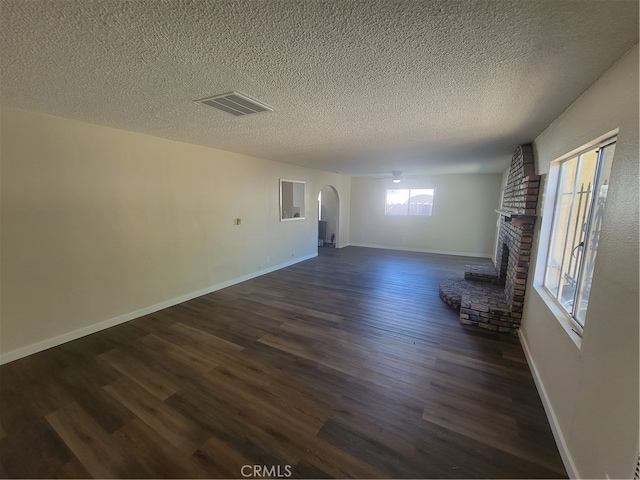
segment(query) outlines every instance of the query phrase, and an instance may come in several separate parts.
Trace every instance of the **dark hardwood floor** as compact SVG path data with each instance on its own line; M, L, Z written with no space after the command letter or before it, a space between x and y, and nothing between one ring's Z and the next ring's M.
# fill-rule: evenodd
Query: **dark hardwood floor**
M344 249L321 249L319 257L100 332L0 367L0 473L1 477L200 478L242 478L243 465L268 466L271 476L306 478L567 478L518 338L461 327L457 313L439 300L438 285L442 279L462 274L464 264L478 261L467 258L348 247Z

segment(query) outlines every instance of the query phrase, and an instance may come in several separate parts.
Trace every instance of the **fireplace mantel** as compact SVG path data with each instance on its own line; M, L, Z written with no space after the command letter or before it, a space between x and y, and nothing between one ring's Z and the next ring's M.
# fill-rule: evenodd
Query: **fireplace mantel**
M532 224L534 223L537 216L529 214L522 214L499 209L495 209L494 211L504 218L506 222L511 223L515 225Z

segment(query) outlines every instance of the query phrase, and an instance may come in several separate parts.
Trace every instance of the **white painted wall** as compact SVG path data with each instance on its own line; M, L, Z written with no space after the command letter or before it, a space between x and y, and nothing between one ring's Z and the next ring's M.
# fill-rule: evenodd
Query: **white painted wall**
M350 178L343 176L51 116L4 107L1 111L1 250L2 264L0 320L0 351L5 362L190 297L317 254L317 192L328 183L338 188L344 209L340 212L343 246L349 239ZM306 220L279 222L279 178L306 181ZM241 226L233 225L236 217L242 218Z
M638 48L637 44L534 141L538 173L544 174L545 184L551 161L615 129L619 131L598 251L584 336L581 342L571 336L556 319L538 287L542 280L542 270L537 268L533 289L531 277L526 295L521 336L556 428L561 447L571 474L581 478L632 478L638 452L639 419L638 414L639 366L639 265L639 233ZM540 226L550 221L550 215L545 214L537 223L536 244L541 241ZM542 262L535 247L533 259L539 266ZM539 210L546 213L545 192Z
M397 185L388 180L380 180L368 177L353 177L351 185L351 244L384 248L465 255L491 258L494 253L496 214L493 209L498 208L502 174L478 174L474 175L437 175L406 179ZM385 216L385 196L387 188L435 188L433 212L432 217L407 217Z

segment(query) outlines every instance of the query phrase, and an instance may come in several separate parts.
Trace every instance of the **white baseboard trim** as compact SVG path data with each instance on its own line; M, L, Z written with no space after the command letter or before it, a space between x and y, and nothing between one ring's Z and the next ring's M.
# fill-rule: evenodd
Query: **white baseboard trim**
M13 361L97 332L117 325L170 307L216 291L272 272L318 256L317 252L312 254L265 269L259 270L255 272L190 293L153 305L103 321L42 341L14 350L0 354L0 366Z
M578 474L577 469L567 447L564 437L557 421L557 418L550 402L546 391L543 384L538 370L533 359L527 342L521 330L519 330L518 335L536 386L541 398L545 412L550 424L552 431L555 440L562 460L569 478L576 479L581 478Z
M408 248L393 246L372 244L350 243L344 246L349 246L381 249L412 252L437 254L461 256L492 259L494 255L490 254L473 253L465 252L449 251L428 249Z

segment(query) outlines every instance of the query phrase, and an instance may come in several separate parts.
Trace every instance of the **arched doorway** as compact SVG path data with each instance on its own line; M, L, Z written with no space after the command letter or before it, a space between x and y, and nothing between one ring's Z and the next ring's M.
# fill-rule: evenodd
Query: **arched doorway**
M318 215L319 219L318 236L318 246L337 246L339 237L339 196L337 190L332 185L325 185L320 191L318 197Z

